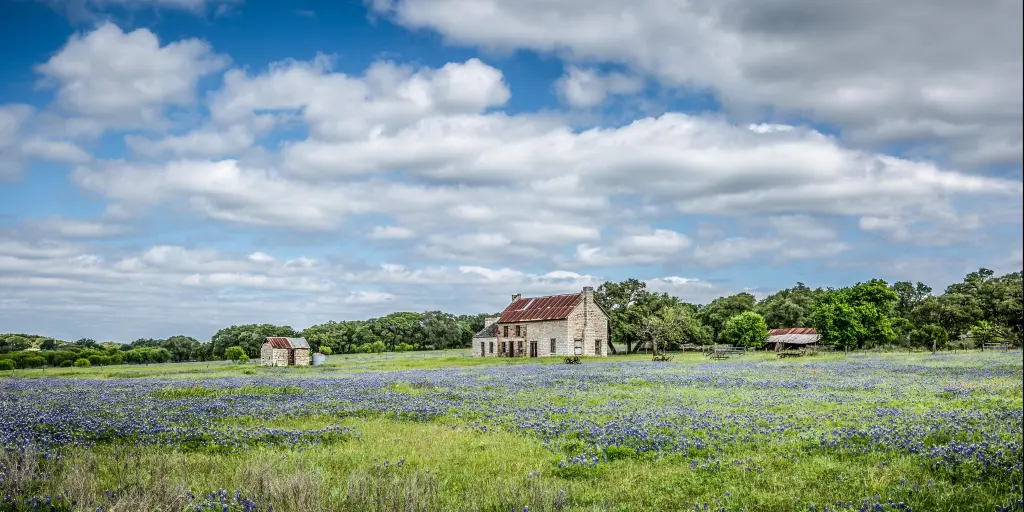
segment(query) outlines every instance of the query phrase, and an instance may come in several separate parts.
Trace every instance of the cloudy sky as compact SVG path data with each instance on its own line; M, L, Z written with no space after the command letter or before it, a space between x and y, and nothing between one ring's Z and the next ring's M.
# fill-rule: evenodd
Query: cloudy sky
M633 277L694 303L745 290L762 295L801 281L813 286L840 286L875 277L926 281L938 289L983 265L1004 273L1022 266L1022 9L1020 0L926 0L838 2L811 0L398 0L298 2L190 0L14 0L0 4L0 316L0 331L119 341L184 334L206 339L221 326L267 321L301 328L324 321L363 318L401 310L470 313L501 310L513 294L551 294Z

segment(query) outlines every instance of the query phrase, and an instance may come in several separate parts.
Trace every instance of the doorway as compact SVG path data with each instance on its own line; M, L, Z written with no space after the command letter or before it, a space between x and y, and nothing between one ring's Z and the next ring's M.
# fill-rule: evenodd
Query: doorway
M532 341L530 342L529 353L529 357L533 358L538 357L538 342L536 341Z

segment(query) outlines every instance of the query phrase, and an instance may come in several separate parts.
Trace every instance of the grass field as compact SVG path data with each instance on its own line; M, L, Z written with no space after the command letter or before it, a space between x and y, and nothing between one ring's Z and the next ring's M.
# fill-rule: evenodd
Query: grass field
M561 361L473 359L462 352L428 354L332 356L326 366L296 369L202 363L13 371L0 380L0 510L383 510L766 510L1021 510L1024 406L1021 353L826 355L786 361L759 353L714 362L686 353L667 363L652 363L647 356L614 357L565 366Z

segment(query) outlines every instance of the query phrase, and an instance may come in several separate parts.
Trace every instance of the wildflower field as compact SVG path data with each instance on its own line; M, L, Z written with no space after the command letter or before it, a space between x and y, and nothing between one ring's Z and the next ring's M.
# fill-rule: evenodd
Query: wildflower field
M689 353L658 364L641 357L612 357L569 366L556 361L449 358L378 360L332 358L327 366L299 369L193 364L13 372L0 379L0 510L279 510L529 510L836 510L1022 510L1022 423L1024 419L1021 352L1016 353L829 355L782 361L762 353L713 362Z

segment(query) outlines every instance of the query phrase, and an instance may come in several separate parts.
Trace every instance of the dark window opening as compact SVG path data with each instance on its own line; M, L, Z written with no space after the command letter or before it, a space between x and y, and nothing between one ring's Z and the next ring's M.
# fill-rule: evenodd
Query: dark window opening
M551 338L550 341L550 353L553 354L556 352L556 338Z
M509 335L509 328L508 326L504 326L504 334L503 336L507 338Z
M521 326L517 325L515 328L515 334L517 337L521 336Z
M489 345L489 353L493 354L494 352L494 342L490 342Z

